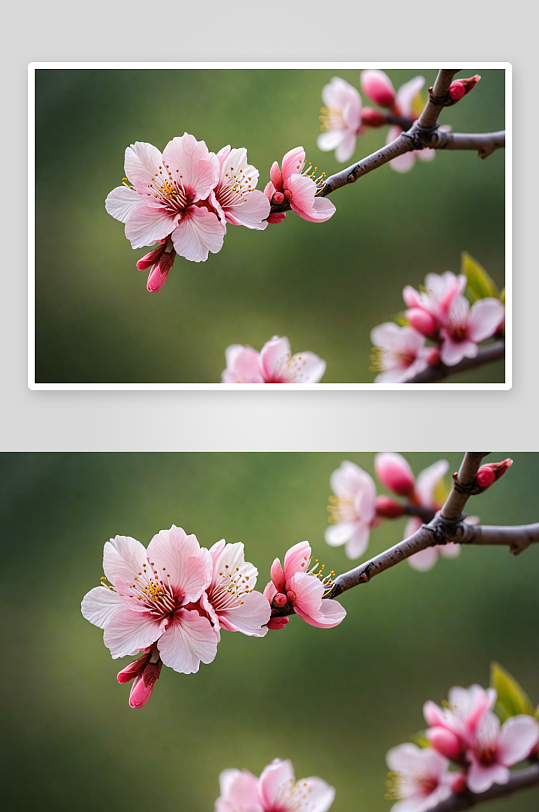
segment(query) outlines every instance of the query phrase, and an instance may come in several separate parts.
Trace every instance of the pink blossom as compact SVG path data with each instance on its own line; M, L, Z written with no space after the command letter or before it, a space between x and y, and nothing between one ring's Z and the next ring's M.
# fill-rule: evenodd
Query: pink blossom
M478 343L494 335L504 318L504 305L500 300L488 297L477 300L472 306L464 296L460 295L454 299L448 312L446 321L440 332L443 342L440 356L443 363L449 366L457 364L465 358L476 358L478 351Z
M362 71L360 76L361 86L366 95L373 101L381 107L393 109L396 101L396 97L394 87L391 81L385 72L377 69L368 69Z
M220 796L216 801L215 812L327 812L333 802L335 795L335 789L320 778L313 777L296 780L291 762L276 759L264 769L259 779L246 770L229 769L222 772L220 776Z
M476 478L477 483L483 490L487 489L504 474L513 463L512 459L508 458L500 462L494 463L488 463L480 467L477 473Z
M145 705L149 699L151 695L156 682L160 675L162 666L162 662L159 657L159 653L156 646L150 647L150 651L139 658L118 673L117 678L119 683L125 683L134 680L129 699L129 705L133 708L139 708Z
M494 784L506 784L510 778L510 767L526 759L539 740L539 722L531 716L519 715L508 718L501 727L499 718L493 713L489 712L482 717L475 732L475 738L467 754L470 765L467 776L467 787L474 793L484 792Z
M210 548L213 564L212 580L201 598L201 606L208 614L215 629L223 628L233 632L241 632L249 636L263 637L267 632L267 623L270 619L271 609L267 599L259 592L254 591L258 573L257 569L244 559L244 548L243 543L227 544L222 539Z
M271 570L271 579L264 591L264 595L271 604L281 608L289 603L301 618L310 625L320 628L331 628L341 623L346 615L344 608L335 600L323 599L330 577L322 578L322 571L314 573L318 562L309 570L311 559L311 546L305 541L297 544L288 550L285 556L283 569L278 558L274 561Z
M131 184L115 188L107 197L105 206L108 213L125 224L125 232L134 249L160 241L171 239L175 252L189 260L197 262L206 260L209 252L216 253L222 248L225 226L215 212L203 204L219 181L220 165L218 158L208 150L204 141L198 141L191 135L186 133L169 142L162 155L157 148L147 143L137 142L126 149L125 160L125 173Z
M236 149L226 146L220 150L217 156L220 166L219 179L217 185L210 195L210 201L219 214L221 222L226 222L236 225L243 225L251 229L262 230L268 226L267 219L270 212L270 206L267 198L262 191L256 190L259 174L258 170L247 163L247 152L245 148Z
M332 473L330 481L334 496L330 497L330 504L328 508L330 515L329 521L332 525L325 530L325 541L332 546L346 545L346 555L351 559L359 558L366 551L369 541L370 528L376 519L376 486L370 475L354 463L345 460L338 469Z
M345 162L349 160L355 151L356 139L361 130L361 123L362 101L357 89L344 80L338 77L333 77L330 83L323 88L322 95L325 107L323 107L321 119L323 132L318 136L317 145L323 151L331 151L335 149L335 156L338 161Z
M433 332L445 325L448 319L448 315L454 301L465 289L467 282L466 276L462 274L458 276L448 271L442 274L431 273L427 274L425 280L424 291L420 292L408 285L403 289L403 298L405 303L410 310L406 311L406 315L410 320L413 326L421 332L420 326L417 320L416 310L418 310L430 316L434 320L425 325L427 332L422 333L430 337ZM412 323L415 317L417 324Z
M82 601L82 615L92 623L104 629L104 641L113 658L126 656L155 645L164 664L181 673L193 673L198 671L200 662L209 663L216 657L218 634L208 619L193 607L212 582L212 557L208 551L200 547L195 535L186 535L182 529L172 526L171 530L164 530L154 536L147 549L132 537L117 536L105 544L103 565L106 577L102 579L102 585L91 590ZM103 583L107 578L112 586L108 587Z
M406 743L393 748L387 753L386 760L389 767L393 772L391 789L394 797L398 802L391 807L391 812L425 812L443 801L452 794L452 776L448 769L449 761L431 748L419 748L416 744Z
M249 346L231 345L225 351L227 366L222 375L222 383L318 383L323 376L326 368L326 362L314 353L306 351L292 355L289 340L285 337L274 336L271 340L267 342L259 353Z
M315 196L323 188L325 175L313 180L314 173L311 166L305 167L305 152L302 146L288 151L283 158L281 170L277 162L273 163L270 172L270 181L265 188L264 193L273 204L280 205L284 200L288 201L291 208L303 219L313 222L323 222L329 220L335 211L335 207L328 199Z
M448 707L443 709L430 700L426 702L423 709L425 719L430 728L442 728L454 734L458 739L463 751L474 741L477 728L483 716L491 711L496 701L497 695L496 691L490 688L485 691L480 685L473 685L466 689L459 687L453 687L449 692L449 698Z
M397 495L407 497L413 495L415 484L415 479L411 469L408 463L402 455L389 452L377 454L374 459L375 471L378 478L388 489Z
M377 326L371 332L371 340L373 344L373 369L381 371L375 379L375 383L400 383L405 382L424 370L428 363L428 350L425 346L425 338L409 326L401 327L391 321Z

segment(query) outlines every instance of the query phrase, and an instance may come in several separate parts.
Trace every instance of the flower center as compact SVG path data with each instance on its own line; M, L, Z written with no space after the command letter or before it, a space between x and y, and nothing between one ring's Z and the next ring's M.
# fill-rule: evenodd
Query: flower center
M370 371L375 372L383 372L399 368L406 369L412 365L416 359L416 355L412 351L405 348L373 347L372 350Z
M228 607L243 603L241 597L253 591L249 584L249 580L250 576L245 574L238 566L234 567L225 564L219 574L219 579L208 591L208 596L215 610L222 611Z
M329 498L329 504L326 508L330 515L328 519L330 524L336 524L342 522L354 522L358 521L360 517L357 514L355 509L353 500L348 496L339 496L331 495Z
M174 213L181 211L190 205L192 196L184 187L182 183L183 176L179 173L179 170L175 170L176 176L172 172L169 165L163 164L153 176L151 183L148 184L149 191L146 196L152 196L170 211Z
M225 173L225 178L216 189L216 196L222 207L238 205L246 202L248 194L255 189L255 184L253 178L246 175L243 168L234 171L234 167L230 167L230 171Z
M336 107L326 108L328 107L322 107L319 119L321 123L321 131L326 132L332 130L343 130L347 128L344 122L342 111L340 108Z

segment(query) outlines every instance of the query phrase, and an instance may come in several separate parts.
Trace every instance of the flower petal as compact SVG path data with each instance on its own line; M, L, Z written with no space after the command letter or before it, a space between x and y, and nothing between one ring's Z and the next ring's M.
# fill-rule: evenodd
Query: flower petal
M136 142L126 149L124 167L127 178L133 183L136 178L140 178L146 184L150 183L155 173L159 171L159 165L162 164L162 156L160 151L154 146L145 142Z
M505 312L504 304L497 299L488 297L476 301L471 307L468 319L468 337L475 342L479 342L494 335L497 329L503 321Z
M110 215L121 222L126 223L133 211L139 207L144 206L144 202L140 197L136 190L124 186L120 186L112 190L107 197L105 203L105 209Z
M525 715L519 715L508 718L504 723L501 728L498 740L498 757L501 763L508 767L512 766L527 758L539 739L539 722L531 716Z
M435 564L438 557L438 551L437 547L429 547L414 554L408 558L409 565L414 569L421 571L429 571Z
M299 146L291 150L284 155L282 162L282 170L281 170L283 186L286 188L291 175L302 172L305 160L305 152L303 147ZM270 179L275 183L272 177L270 172Z
M236 345L230 345L225 351L227 366L222 375L222 383L264 383L260 362L260 354L250 346Z
M224 207L224 211L228 222L230 222L235 225L242 225L252 229L263 230L268 226L267 219L270 213L270 204L269 200L263 192L258 190L254 190L247 193L242 203Z
M118 578L127 583L131 583L133 578L143 567L147 562L147 550L143 545L132 537L118 536L105 543L103 558L103 568L106 576L113 585Z
M326 542L331 546L339 546L345 544L353 535L356 528L356 522L339 522L326 528L324 536Z
M295 777L292 765L289 760L283 761L276 759L265 768L260 776L259 783L259 791L263 809L271 809L278 806L282 791L295 783Z
M315 777L310 777L298 780L296 787L301 787L303 796L307 796L299 808L300 812L327 812L330 808L335 798L336 790L322 779ZM328 603L334 603L331 601L325 601Z
M434 508L434 494L436 487L446 474L449 468L449 463L445 460L439 460L419 473L417 479L416 488L416 492L420 499L422 505Z
M131 244L134 249L154 244L157 241L163 239L173 232L179 219L179 214L170 215L167 211L160 208L151 208L144 205L133 210L125 226L125 233Z
M240 632L249 636L264 637L268 630L266 625L270 619L271 609L268 599L259 592L253 591L242 595L236 605L231 606L218 614L219 622L222 627L231 632Z
M345 551L348 558L353 560L363 555L367 548L369 543L370 529L368 523L357 523L353 534L346 546Z
M215 214L202 207L190 206L186 211L178 226L172 233L172 239L176 252L190 261L198 262L207 260L209 252L216 253L220 251L223 245L224 235L223 227L218 218Z
M218 182L220 168L219 159L213 153L209 153L208 149L204 141L199 141L192 135L185 133L180 137L175 137L168 143L163 152L163 159L164 165L172 170L172 174L176 182L182 185L188 195L192 197L193 202L205 199Z
M124 603L122 599L115 591L103 586L98 586L85 595L81 605L81 610L84 618L93 624L103 629L106 627L111 617L118 611L124 607Z
M289 549L285 555L284 562L284 571L285 581L288 582L294 574L308 571L311 554L311 548L308 541L302 541Z
M163 663L180 673L196 673L199 669L200 662L211 663L216 656L218 639L216 633L208 619L199 615L197 611L181 609L175 613L174 619L158 642L158 647Z
M285 337L274 336L271 340L265 343L260 354L260 360L262 372L265 380L272 380L279 372L281 365L285 364L291 359L291 351L289 339Z
M135 612L128 609L124 609L115 613L109 620L104 633L104 643L110 650L112 658L116 658L135 654L140 650L150 646L157 641L166 627L167 618L154 619L149 613Z
M170 582L173 587L179 587L183 595L183 603L196 602L211 581L213 565L212 558L208 550L201 548L195 535L187 535L184 530L173 525L169 530L162 530L152 538L147 551L149 563L155 563L158 570L165 569L170 576Z

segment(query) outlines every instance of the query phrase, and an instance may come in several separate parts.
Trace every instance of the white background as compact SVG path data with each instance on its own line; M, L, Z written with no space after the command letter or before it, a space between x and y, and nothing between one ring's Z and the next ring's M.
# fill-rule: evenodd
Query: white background
M3 274L0 319L2 355L2 410L0 450L50 450L277 450L402 451L512 448L537 451L537 369L539 278L536 250L539 212L536 143L538 124L536 23L531 2L370 2L304 2L300 0L225 0L194 4L182 2L22 2L3 6L1 171L4 182L1 203ZM513 63L514 139L513 191L513 390L509 391L403 391L274 391L90 392L30 391L27 387L27 65L34 61L410 61L505 61Z

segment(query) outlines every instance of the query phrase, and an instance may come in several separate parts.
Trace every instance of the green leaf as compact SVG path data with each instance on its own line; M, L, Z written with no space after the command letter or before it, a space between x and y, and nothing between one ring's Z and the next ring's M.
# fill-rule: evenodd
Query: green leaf
M500 301L505 304L505 286L500 293L499 297Z
M536 707L535 716L538 720L539 718L539 704L537 708Z
M498 696L497 711L505 718L521 714L534 715L534 709L528 696L513 677L504 669L498 663L491 663L491 686L496 689Z
M498 290L494 282L482 266L470 255L466 252L462 252L461 257L461 271L466 277L468 281L466 292L472 303L479 299L489 297L499 298Z

